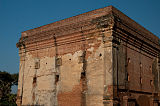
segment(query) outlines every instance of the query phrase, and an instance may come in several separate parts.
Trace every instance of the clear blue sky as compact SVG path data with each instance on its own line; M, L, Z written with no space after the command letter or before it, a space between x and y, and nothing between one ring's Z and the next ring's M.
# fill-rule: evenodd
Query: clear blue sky
M131 18L143 26L156 35L160 37L160 0L0 0L0 70L4 70L10 72L10 73L14 73L19 71L19 62L18 49L16 48L16 44L21 36L21 32L38 27L44 25L63 19L80 14L86 12L96 9L111 5L115 6L117 8Z

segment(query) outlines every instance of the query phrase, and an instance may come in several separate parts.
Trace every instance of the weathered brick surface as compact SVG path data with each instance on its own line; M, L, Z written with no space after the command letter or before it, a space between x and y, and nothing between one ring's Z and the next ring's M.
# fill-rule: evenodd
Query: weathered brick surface
M158 43L160 39L126 16L118 10L111 6L110 6L76 16L37 28L23 32L21 37L16 47L19 47L20 63L19 77L17 99L17 105L34 105L57 106L114 106L112 105L132 106L136 105L143 106L151 106L159 102L159 88L160 82L159 75L159 57L160 47Z

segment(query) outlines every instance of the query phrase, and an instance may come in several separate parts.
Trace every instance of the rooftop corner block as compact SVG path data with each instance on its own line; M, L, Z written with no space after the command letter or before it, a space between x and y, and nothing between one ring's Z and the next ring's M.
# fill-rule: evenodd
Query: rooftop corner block
M159 104L160 76L160 47L159 43L160 39L144 28L118 10L112 6L107 6L109 7L102 8L59 21L43 26L23 32L21 37L17 45L19 49L20 62L17 101L17 106L28 105L62 106L116 106L114 105L123 106L138 106L155 106Z

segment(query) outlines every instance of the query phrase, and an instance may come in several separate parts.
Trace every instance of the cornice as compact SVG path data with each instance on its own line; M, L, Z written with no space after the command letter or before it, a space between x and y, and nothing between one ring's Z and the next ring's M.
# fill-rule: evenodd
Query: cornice
M127 26L123 23L119 22L114 22L116 23L113 29L113 33L114 39L117 43L118 42L121 40L124 42L126 42L126 43L131 45L136 48L145 52L148 54L153 55L151 56L157 57L160 51L160 46L156 43L147 39L140 33Z
M114 17L116 17L117 20L116 21L120 22L128 26L134 30L136 32L140 33L142 37L143 36L145 38L147 39L145 40L150 40L150 41L155 43L159 45L160 38L159 38L155 35L149 31L139 24L127 16L117 9L116 8L112 8L112 10Z
M90 33L92 34L103 31L108 30L113 31L115 35L117 34L119 38L123 39L127 39L128 35L134 42L131 43L135 43L136 40L138 45L141 45L142 42L146 42L142 44L147 45L148 49L155 51L155 50L159 52L160 49L159 42L160 39L140 25L131 19L115 8L111 6L103 8L102 8L76 16L59 21L50 24L37 28L23 32L20 40L18 44L17 42L17 47L20 47L25 45L27 47L33 47L33 51L35 47L35 45L43 45L44 49L46 44L46 47L55 46L54 42L54 38L62 39L59 41L57 41L57 45L65 44L66 43L70 43L74 41L72 40L78 39L78 41L82 41L85 39L80 37L82 37L82 33L87 37ZM122 33L120 34L117 33ZM71 37L72 39L69 38Z
M22 32L22 37L27 36L25 35L30 36L41 33L48 31L52 31L55 30L55 32L58 28L59 32L61 28L63 29L65 28L67 30L74 27L71 26L75 25L74 29L76 26L77 28L77 23L79 24L78 27L79 26L85 23L86 22L88 22L95 18L102 16L103 16L110 13L111 12L113 7L111 6L107 6L109 7L106 7L98 9L88 12L75 16L62 20L46 25L33 29L26 31Z

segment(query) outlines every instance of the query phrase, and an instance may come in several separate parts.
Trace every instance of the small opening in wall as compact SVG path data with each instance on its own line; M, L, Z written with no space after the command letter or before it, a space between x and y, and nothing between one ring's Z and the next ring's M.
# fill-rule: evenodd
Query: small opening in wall
M101 57L102 55L100 52L99 56Z
M84 59L83 56L79 56L78 59L79 62L77 63L83 63L84 60L82 59Z
M152 74L152 66L150 66L149 69Z
M150 80L150 86L154 85L153 84L153 80Z
M86 81L86 72L84 71L82 72L81 73L81 77L80 81L82 85L82 93L84 96L87 88Z
M71 60L70 58L69 60Z
M140 61L140 67L142 67L142 63Z
M33 78L33 83L34 85L37 81L37 77L35 75Z
M81 72L81 79L85 78L86 74L85 72Z
M46 62L46 64L47 64L47 63Z
M59 80L59 75L56 75L55 78L55 84L57 84Z
M130 77L128 73L127 76L127 81L130 81Z
M142 84L142 77L140 77L140 84Z
M62 64L62 59L61 58L57 58L56 61L56 66L61 66Z
M131 61L130 57L129 59L128 57L128 63L132 62Z
M35 63L35 69L39 69L40 67L40 62L38 61L36 62Z

